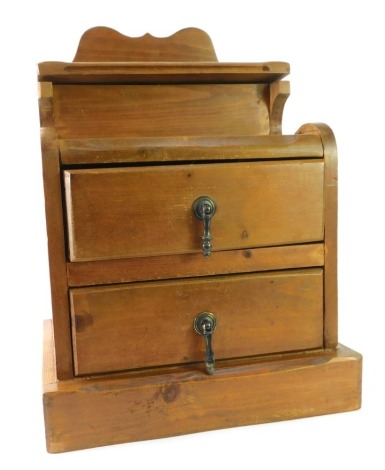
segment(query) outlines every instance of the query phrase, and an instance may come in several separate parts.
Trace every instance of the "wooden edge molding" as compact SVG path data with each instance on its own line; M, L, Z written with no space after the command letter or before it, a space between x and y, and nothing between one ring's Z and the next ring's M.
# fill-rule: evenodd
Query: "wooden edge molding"
M224 428L306 417L358 409L361 404L361 381L362 359L359 354L341 345L334 351L318 351L271 356L244 360L218 362L215 374L211 377L205 373L203 364L195 364L165 369L145 370L131 373L57 381L51 358L54 349L49 321L45 325L44 355L47 366L44 376L43 393L47 448L49 452L55 453L126 442L130 442Z
M282 62L250 63L183 62L112 62L77 62L73 63L55 62L43 62L38 65L38 81L50 81L56 84L78 84L107 83L142 84L180 84L227 83L232 84L247 83L251 84L262 83L269 83L280 80L288 74L290 70L289 64Z
M250 272L323 266L324 262L324 249L322 243L311 243L313 244L283 246L229 251L213 252L208 263L202 264L202 253L193 253L180 255L158 256L148 257L144 265L142 258L132 258L100 261L67 263L67 271L69 286L74 287L89 285L123 283L144 280L152 280L169 279L181 277L190 277L237 273L242 272ZM182 263L184 268L182 275L179 267Z
M325 348L335 348L338 343L338 302L337 279L337 230L338 200L337 187L338 183L337 166L337 148L334 135L330 127L322 123L316 124L306 124L297 131L298 134L311 135L320 135L324 151L325 170L324 185L324 208L325 206L324 221L325 259L325 292L324 296L325 308L324 330Z
M222 161L238 159L251 160L255 159L310 158L323 158L323 148L321 140L317 134L309 135L300 135L270 135L239 137L178 137L171 139L167 137L123 138L103 138L63 139L59 140L61 163L66 165L112 163L152 162L179 161L196 161L215 160Z

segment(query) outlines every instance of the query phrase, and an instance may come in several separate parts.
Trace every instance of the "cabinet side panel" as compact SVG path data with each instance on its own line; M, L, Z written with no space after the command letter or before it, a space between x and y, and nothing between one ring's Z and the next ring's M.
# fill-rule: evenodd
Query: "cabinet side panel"
M59 158L59 148L58 143L53 125L54 119L52 101L52 85L48 83L40 83L40 104L41 129L42 158L48 244L51 290L56 357L57 375L59 379L66 379L73 376L73 370L68 297L66 267L65 245L61 188Z
M324 347L333 349L337 347L338 341L338 295L337 272L337 215L338 205L337 183L338 179L337 166L337 149L334 135L331 129L326 125L321 123L319 124L307 124L301 127L298 132L300 134L318 134L321 138L324 150L324 230L325 252L324 295L324 303L325 307L324 320Z

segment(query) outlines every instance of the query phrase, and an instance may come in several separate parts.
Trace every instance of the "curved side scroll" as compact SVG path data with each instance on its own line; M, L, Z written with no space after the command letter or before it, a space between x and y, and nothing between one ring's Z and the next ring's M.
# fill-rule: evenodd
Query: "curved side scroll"
M300 127L296 134L315 134L320 136L324 151L325 170L324 171L324 232L325 254L324 279L324 347L328 349L336 349L338 341L338 310L337 301L338 297L337 288L337 148L334 135L330 127L322 123L306 124Z
M282 135L282 124L283 110L286 102L290 94L290 81L279 81L273 82L270 86L269 107L270 121L270 135Z

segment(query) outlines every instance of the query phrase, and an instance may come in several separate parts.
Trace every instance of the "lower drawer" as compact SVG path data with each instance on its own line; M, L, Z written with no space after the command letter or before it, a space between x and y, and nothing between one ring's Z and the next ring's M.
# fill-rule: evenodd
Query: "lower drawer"
M239 357L323 347L323 270L318 268L301 270L213 277L185 280L137 283L105 287L75 288L70 290L75 371L79 375L183 363L204 361L204 339L194 331L194 319L202 311L211 311L217 319L217 326L212 339L216 359Z

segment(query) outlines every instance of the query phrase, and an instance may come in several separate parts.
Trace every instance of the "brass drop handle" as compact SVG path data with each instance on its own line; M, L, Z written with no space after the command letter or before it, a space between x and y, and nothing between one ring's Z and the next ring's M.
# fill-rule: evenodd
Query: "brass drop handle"
M208 196L202 196L194 201L193 206L193 211L197 219L204 221L203 222L204 229L202 239L203 240L202 249L204 257L207 258L211 253L211 239L212 239L210 231L211 224L211 220L214 215L216 211L216 205L215 201Z
M213 313L205 311L197 315L194 321L194 328L197 333L204 336L205 344L205 361L207 373L212 376L214 372L215 360L214 353L212 347L212 335L216 327L216 323L217 323L215 315Z

